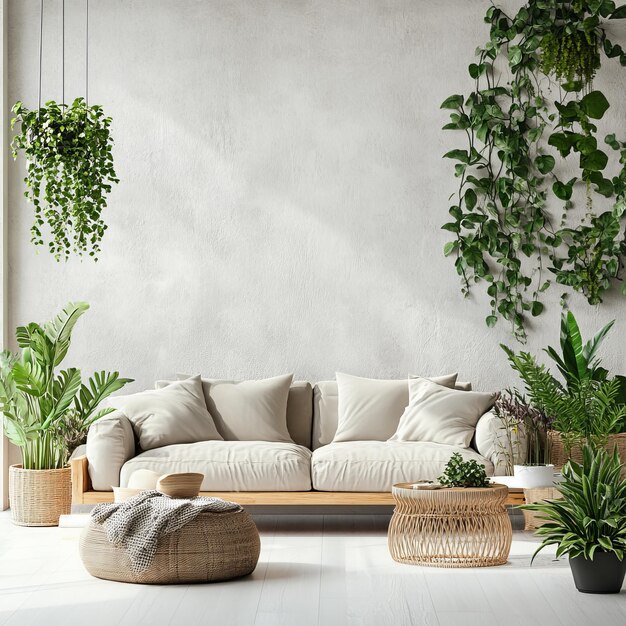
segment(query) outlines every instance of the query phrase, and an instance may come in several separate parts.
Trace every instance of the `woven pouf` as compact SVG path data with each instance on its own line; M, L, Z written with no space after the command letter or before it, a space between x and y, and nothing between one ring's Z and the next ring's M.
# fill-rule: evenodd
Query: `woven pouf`
M200 583L222 581L250 574L256 567L260 551L260 540L257 528L249 514L244 510L215 513L201 513L194 520L172 533L163 536L159 540L156 553L149 567L141 573L132 572L129 556L123 546L115 545L108 541L104 526L91 521L81 534L79 546L82 562L89 573L95 577L122 582L153 584Z

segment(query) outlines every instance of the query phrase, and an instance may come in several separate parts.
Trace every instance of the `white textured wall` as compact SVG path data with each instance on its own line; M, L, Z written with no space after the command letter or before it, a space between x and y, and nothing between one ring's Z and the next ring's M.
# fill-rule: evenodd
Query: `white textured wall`
M91 0L91 96L114 118L115 154L120 183L111 196L105 218L110 226L101 260L58 264L45 252L38 254L28 241L32 210L21 197L24 162L11 165L9 325L44 320L69 299L86 299L93 307L76 329L70 362L86 369L112 368L137 379L135 390L177 370L236 378L269 376L293 370L299 379L331 378L335 371L392 378L411 372L438 374L455 370L485 389L513 382L498 342L513 342L502 322L493 332L485 328L486 302L461 298L452 262L442 257L449 194L456 188L450 165L440 155L463 139L439 130L447 117L438 105L448 94L472 88L466 69L476 47L488 34L482 19L488 4L485 0ZM9 101L21 99L34 108L37 94L38 0L11 0L9 43ZM620 319L605 349L607 365L625 370L623 340L626 324L623 297L614 296L601 308L590 308L577 296L571 300L586 333L615 317ZM83 0L68 0L67 99L83 93ZM60 0L47 0L44 98L60 98ZM613 103L610 122L625 137L623 102L626 72L613 62L598 81ZM559 289L553 291L528 347L558 342Z

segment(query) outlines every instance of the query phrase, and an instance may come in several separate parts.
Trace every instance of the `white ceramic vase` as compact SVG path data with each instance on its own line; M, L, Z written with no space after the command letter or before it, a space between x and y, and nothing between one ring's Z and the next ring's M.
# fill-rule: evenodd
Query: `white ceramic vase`
M554 465L514 465L514 474L516 486L520 488L552 487L554 483Z

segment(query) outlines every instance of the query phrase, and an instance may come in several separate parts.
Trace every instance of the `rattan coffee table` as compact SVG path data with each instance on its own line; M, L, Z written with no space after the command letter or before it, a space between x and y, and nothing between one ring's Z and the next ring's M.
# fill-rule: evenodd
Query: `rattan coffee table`
M388 532L388 545L392 558L399 562L428 566L452 568L494 566L506 563L512 540L512 528L505 506L508 490L507 486L495 484L486 488L464 488L414 489L410 483L393 485L392 491L396 504Z

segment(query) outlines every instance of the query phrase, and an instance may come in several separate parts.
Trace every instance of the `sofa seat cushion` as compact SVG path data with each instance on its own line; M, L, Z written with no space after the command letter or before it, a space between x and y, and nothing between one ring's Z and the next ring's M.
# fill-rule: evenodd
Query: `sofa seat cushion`
M364 492L389 492L395 483L425 480L437 480L453 453L459 452L465 460L473 459L485 466L488 475L493 475L493 464L474 450L428 442L363 441L361 442L337 442L316 449L312 456L312 481L314 490L327 491Z
M205 474L201 489L205 491L307 491L311 489L310 470L310 450L293 443L282 443L255 441L204 441L199 443L171 445L146 451L126 462L121 469L120 486L126 487L131 475L135 470L146 469L154 471L160 474L171 473L196 472Z

